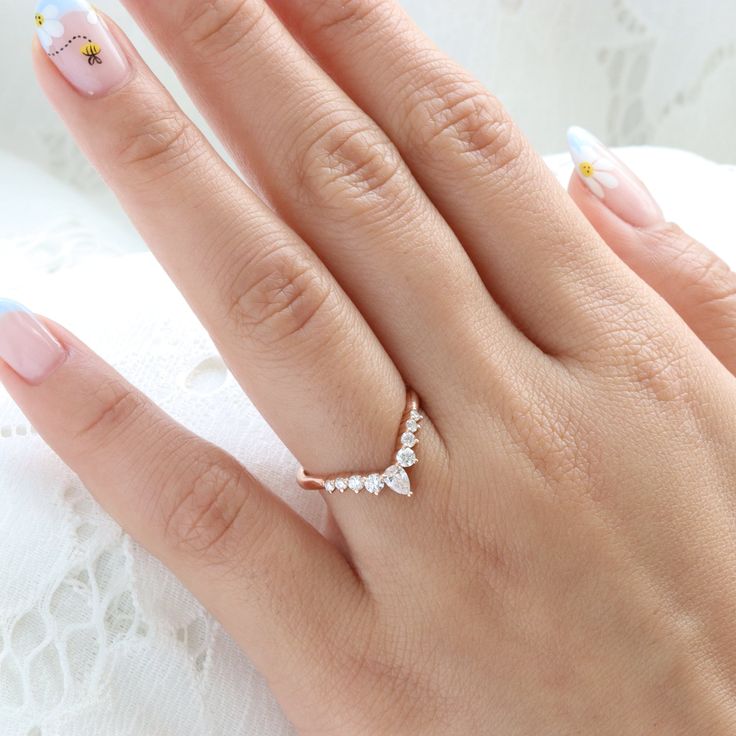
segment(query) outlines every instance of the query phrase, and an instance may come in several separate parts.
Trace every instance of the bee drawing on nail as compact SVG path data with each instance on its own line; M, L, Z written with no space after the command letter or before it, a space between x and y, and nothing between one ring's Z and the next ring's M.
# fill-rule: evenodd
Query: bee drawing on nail
M89 42L83 46L80 51L83 56L87 57L89 65L92 66L95 64L101 64L103 63L99 56L101 52L101 47L93 42Z

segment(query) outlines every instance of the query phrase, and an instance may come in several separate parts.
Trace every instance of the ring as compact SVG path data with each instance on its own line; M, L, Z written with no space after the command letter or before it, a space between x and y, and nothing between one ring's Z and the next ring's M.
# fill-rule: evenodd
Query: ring
M414 449L418 442L417 434L421 427L420 422L424 418L419 409L419 402L416 392L408 388L406 406L401 420L394 463L382 471L366 473L347 472L328 477L320 477L309 474L301 466L297 475L298 484L305 490L324 490L330 493L352 491L357 494L364 491L377 496L385 486L401 496L412 496L411 483L406 469L416 464L419 460Z

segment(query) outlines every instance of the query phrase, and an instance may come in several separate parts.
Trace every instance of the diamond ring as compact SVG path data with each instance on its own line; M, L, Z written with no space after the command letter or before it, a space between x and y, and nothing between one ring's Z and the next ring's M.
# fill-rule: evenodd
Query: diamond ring
M331 494L336 492L341 493L351 491L357 494L363 491L377 496L385 486L401 496L412 496L410 480L406 469L416 464L418 460L415 448L418 442L417 434L421 428L420 422L424 417L420 412L417 394L408 388L406 406L400 425L394 463L382 471L366 473L347 472L330 476L325 478L310 475L301 467L298 472L297 481L304 490L324 490Z

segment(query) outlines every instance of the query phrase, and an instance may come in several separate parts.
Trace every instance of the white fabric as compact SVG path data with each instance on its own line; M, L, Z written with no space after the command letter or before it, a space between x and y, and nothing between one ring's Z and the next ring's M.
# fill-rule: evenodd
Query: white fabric
M503 101L540 152L548 153L562 148L564 131L572 123L588 128L609 145L655 144L695 151L714 160L736 163L736 139L733 122L736 118L736 4L731 0L451 0L403 0L403 4L440 46L462 62Z
M0 732L5 736L156 736L194 734L201 736L278 736L293 733L259 675L223 631L171 574L120 530L95 504L77 479L45 445L0 388ZM185 303L149 254L120 254L125 250L142 247L115 224L103 220L72 188L66 188L41 173L0 156L0 295L17 299L65 324L182 423L231 452L321 530L326 518L318 495L299 493L294 482L295 461L239 389ZM630 149L622 154L650 185L668 215L736 263L736 228L729 205L736 199L736 168L712 164L689 153L654 149ZM566 155L550 158L552 168L566 181L572 168Z

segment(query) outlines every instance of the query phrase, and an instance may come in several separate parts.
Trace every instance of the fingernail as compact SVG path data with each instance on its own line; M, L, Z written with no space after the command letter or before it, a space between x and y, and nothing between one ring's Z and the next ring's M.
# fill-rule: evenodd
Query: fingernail
M20 304L10 300L0 299L0 358L25 380L34 385L42 383L66 360L66 351L32 313Z
M68 81L83 94L91 96L101 96L121 85L127 78L130 72L130 66L125 56L101 17L86 0L41 0L37 6L34 19L38 36L44 51Z
M662 211L646 187L623 162L592 134L584 129L576 126L569 129L567 135L569 148L578 176L597 197L603 201L614 214L635 227L648 227L663 221Z

